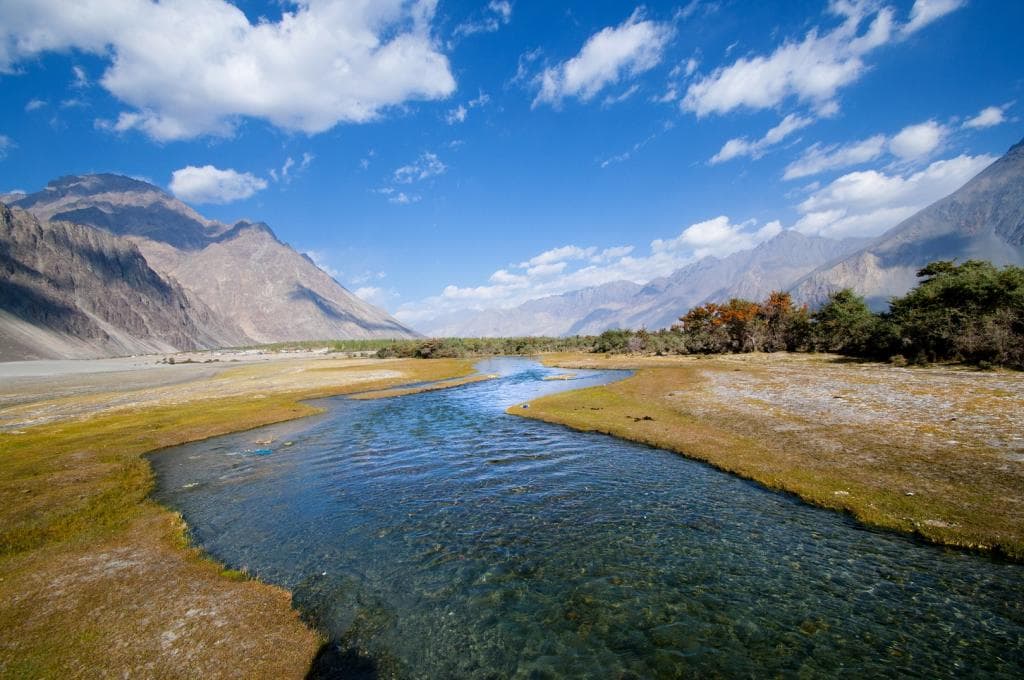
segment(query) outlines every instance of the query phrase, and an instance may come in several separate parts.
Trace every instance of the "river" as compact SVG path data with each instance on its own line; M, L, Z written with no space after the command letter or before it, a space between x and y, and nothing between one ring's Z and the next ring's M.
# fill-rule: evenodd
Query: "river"
M329 399L321 416L167 449L150 456L158 478L155 499L182 512L197 543L222 562L292 590L298 609L338 644L318 669L322 675L408 678L797 676L1019 677L1024 670L1024 567L866 527L839 513L819 509L666 451L507 415L505 409L545 393L600 384L624 377L615 371L577 371L575 381L543 381L558 371L525 359L494 359L479 368L500 378L453 389L373 401Z

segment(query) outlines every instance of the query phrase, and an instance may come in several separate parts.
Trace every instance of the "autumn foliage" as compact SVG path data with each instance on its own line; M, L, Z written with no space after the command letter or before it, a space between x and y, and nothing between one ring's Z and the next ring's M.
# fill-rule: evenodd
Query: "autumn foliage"
M760 303L734 298L723 304L709 303L693 308L682 317L676 328L681 334L687 352L705 353L795 350L806 348L809 341L810 317L806 306L795 307L788 292L771 292L766 300Z

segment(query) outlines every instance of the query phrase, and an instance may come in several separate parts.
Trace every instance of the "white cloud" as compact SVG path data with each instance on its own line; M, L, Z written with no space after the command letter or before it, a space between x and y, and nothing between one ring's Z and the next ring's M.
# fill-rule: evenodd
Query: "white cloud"
M268 171L270 176L275 182L290 183L294 176L306 170L315 158L314 154L305 151L297 165L292 157L287 157L280 170L272 169Z
M27 112L35 111L46 106L47 102L41 99L33 98L26 103L24 110Z
M915 0L911 10L909 22L902 27L901 32L905 35L909 35L947 14L961 8L966 4L966 0Z
M812 124L815 120L794 114L789 114L781 122L771 129L760 139L751 141L746 138L736 138L728 140L716 155L710 159L710 164L718 164L740 156L749 156L756 159L762 156L766 149L777 144L791 134Z
M72 69L74 80L72 83L72 87L81 89L89 86L90 82L89 78L85 71L81 66L75 65Z
M138 129L158 140L189 138L205 134L230 135L240 117L260 118L286 129L318 134L340 123L358 123L376 119L387 108L410 100L446 98L456 88L447 57L438 50L430 33L436 0L382 0L354 2L311 0L297 3L276 22L249 22L242 10L224 0L197 0L159 3L137 0L80 0L70 12L66 0L10 0L0 4L0 72L13 72L18 64L47 52L77 49L111 60L99 84L131 108L107 126L118 131Z
M701 116L726 113L738 108L757 110L775 107L790 98L812 105L820 116L829 117L838 113L838 103L834 100L840 89L858 80L869 69L864 59L869 53L903 35L908 35L965 4L965 0L916 0L906 25L897 23L890 7L864 0L831 0L828 11L842 19L842 23L830 31L815 27L799 41L786 41L767 56L742 57L730 65L718 68L709 75L690 85L681 103L682 108Z
M567 245L545 251L530 259L517 265L519 268L528 268L541 266L568 260L580 260L592 257L598 250L594 247L582 248L575 245Z
M657 132L652 134L636 143L628 150L601 160L599 164L602 169L606 168L612 165L624 162L628 160L635 154L644 148L658 137Z
M174 195L183 200L194 203L215 203L222 204L248 198L267 187L267 182L247 172L240 173L232 169L219 169L211 165L201 167L189 166L173 171L169 189Z
M352 291L354 295L364 301L377 306L384 307L394 301L399 295L393 290L375 286L363 286Z
M754 221L733 224L725 215L694 224L686 228L676 237L668 240L656 239L651 244L652 253L682 251L692 253L697 259L711 255L724 256L742 250L746 250L755 247L758 243L771 238L781 232L781 224L777 221L771 222L752 232Z
M906 175L888 174L874 170L855 172L844 175L816 191L798 206L801 217L793 227L805 233L837 238L854 236L868 237L880 234L921 209L955 191L996 159L988 155L974 156L962 155L951 159L936 161L923 170Z
M555 66L547 68L534 80L541 87L533 103L534 107L546 102L556 106L565 98L576 97L583 101L589 101L604 88L648 71L661 61L664 49L674 34L671 25L642 19L642 13L638 10L619 26L605 28L590 37L576 56Z
M465 122L470 110L485 106L490 100L490 96L484 92L480 91L478 97L468 101L465 105L461 104L448 111L445 117L445 121L450 125Z
M11 138L5 135L0 134L0 160L5 158L9 149L16 147L16 145Z
M1009 108L1010 104L1000 106L991 106L987 107L981 111L975 116L970 118L963 123L962 127L966 129L978 129L996 126L1008 121L1004 112Z
M726 113L737 108L761 109L775 107L791 96L822 108L827 112L835 107L833 100L839 89L857 80L867 69L861 57L892 39L893 15L891 8L883 8L877 11L864 33L860 32L861 24L871 15L863 3L833 2L830 7L833 13L843 17L842 25L822 35L819 28L812 29L801 42L786 42L768 56L744 57L726 67L721 67L689 87L681 105L701 117L713 113Z
M783 178L788 180L810 176L829 170L851 166L870 161L884 153L888 141L886 136L881 134L843 145L823 146L817 143L807 148L801 157L787 166Z
M618 246L606 248L599 253L591 257L590 261L594 263L601 263L621 258L630 254L635 248L631 245L625 246Z
M928 156L940 147L948 132L947 128L931 119L930 121L905 127L889 141L889 150L900 159L910 161L920 159Z
M614 105L625 101L631 97L639 91L639 84L634 84L623 92L617 95L609 95L604 98L601 104L606 107Z
M464 122L467 118L468 110L465 106L461 104L455 108L450 110L446 115L445 119L448 124L451 125Z
M491 0L486 7L484 12L476 19L458 24L453 31L453 35L457 37L468 36L480 33L489 33L498 31L501 27L510 23L512 14L512 4L507 0Z
M424 152L415 162L398 168L393 172L394 181L400 184L408 184L444 174L447 170L447 166L433 152Z

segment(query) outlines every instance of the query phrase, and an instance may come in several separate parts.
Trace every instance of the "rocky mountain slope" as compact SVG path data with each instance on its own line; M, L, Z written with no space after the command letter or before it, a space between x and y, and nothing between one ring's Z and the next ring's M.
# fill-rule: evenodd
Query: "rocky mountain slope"
M85 224L132 240L151 267L166 279L174 280L224 322L243 331L249 343L338 338L412 337L417 334L382 310L359 299L318 268L313 262L276 238L268 226L243 222L230 226L204 218L188 206L146 182L116 175L105 174L63 177L50 183L43 191L28 195L13 203L43 220L54 219Z
M794 298L814 304L824 300L831 291L848 287L865 296L871 306L877 309L885 307L891 297L904 294L916 284L916 271L931 261L982 259L1001 265L1024 265L1024 140L1014 146L1002 157L958 190L905 220L860 250L839 262L819 268L796 283L793 288Z
M721 258L710 256L689 264L666 277L657 278L642 286L628 281L620 281L530 301L512 309L494 309L444 318L422 327L431 335L464 336L559 335L597 334L611 328L642 328L655 329L668 327L690 308L709 300L725 300L732 297L761 299L773 290L785 289L800 277L820 266L848 254L863 245L863 240L839 241L806 235L793 231L785 231L754 248Z
M150 267L135 244L126 239L90 227L61 221L41 222L26 212L0 204L0 361L35 358L82 358L123 354L158 352L241 344L247 337L238 327L223 320L174 281L162 277Z

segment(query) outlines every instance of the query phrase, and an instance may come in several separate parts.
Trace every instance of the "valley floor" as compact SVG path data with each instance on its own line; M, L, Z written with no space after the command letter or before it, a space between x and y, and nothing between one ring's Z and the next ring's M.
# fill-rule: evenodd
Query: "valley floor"
M300 400L369 390L382 390L425 381L452 380L451 385L473 373L472 360L422 360L337 359L329 356L252 354L218 357L232 363L181 363L181 360L210 361L212 354L178 358L176 365L158 364L156 358L0 365L0 677L300 677L305 674L322 640L298 618L287 592L226 570L187 544L186 527L177 515L147 499L154 479L143 454L164 447L295 418L318 412Z
M508 412L584 430L602 432L679 452L775 489L791 492L814 504L851 513L867 524L914 533L933 542L996 552L1024 561L1024 372L981 372L957 367L899 368L883 364L854 362L828 355L782 353L696 357L645 357L585 355L552 355L544 363L567 368L635 368L635 376L606 386L545 397Z
M407 393L401 385L444 380L447 387L473 380L473 360L407 360L341 359L308 353L297 355L236 355L180 357L174 366L149 358L97 363L0 365L0 673L5 677L71 677L129 673L149 677L298 677L305 673L322 640L297 617L287 592L224 570L186 542L186 527L177 515L147 499L154 479L143 454L164 447L316 413L303 399L376 390L376 397ZM509 412L672 449L824 507L850 512L866 523L914 533L935 542L999 552L1024 560L1024 374L941 367L912 369L848 361L829 355L737 355L714 357L610 357L582 354L546 356L545 363L570 368L633 368L635 376L610 385L546 397Z

